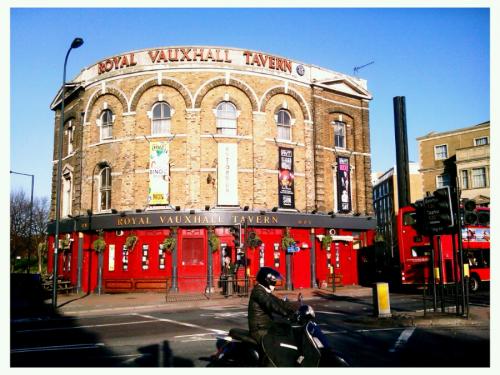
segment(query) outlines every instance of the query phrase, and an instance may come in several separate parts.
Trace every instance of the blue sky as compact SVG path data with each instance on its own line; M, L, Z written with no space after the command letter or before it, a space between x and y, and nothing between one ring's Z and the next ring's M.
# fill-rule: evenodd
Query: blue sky
M432 131L444 131L477 124L490 119L490 9L458 8L389 9L385 8L267 9L152 9L10 8L10 169L35 175L35 196L50 196L54 114L48 107L62 83L62 67L66 51L74 37L81 36L86 44L71 53L68 65L67 78L72 80L82 68L109 56L132 50L163 46L190 45L212 45L244 48L262 51L352 75L354 67L376 61L358 72L360 77L368 80L368 87L374 98L370 105L372 171L385 171L395 164L393 96L406 96L406 105L410 160L418 161L417 137ZM12 175L10 189L23 188L29 193L30 178Z

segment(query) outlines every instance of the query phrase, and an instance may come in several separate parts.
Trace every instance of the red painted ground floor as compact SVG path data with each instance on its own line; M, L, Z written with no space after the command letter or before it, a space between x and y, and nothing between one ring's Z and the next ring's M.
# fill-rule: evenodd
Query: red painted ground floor
M270 266L279 270L284 279L284 288L291 289L327 286L335 279L339 285L350 285L359 284L365 272L363 268L370 255L375 223L371 218L348 215L305 214L284 212L248 212L240 210L213 212L191 210L187 212L170 211L162 211L88 215L61 221L58 246L57 276L71 281L78 291L93 292L98 288L104 292L148 291L152 290L163 291L170 289L181 292L204 292L219 287L224 264L231 264L230 273L234 270L234 278L244 279L251 284L261 266ZM54 269L54 223L49 223L49 273ZM94 242L101 237L106 244L101 252L96 252ZM133 234L137 240L133 246L126 243ZM293 239L294 246L287 245L283 238ZM331 241L324 243L325 236Z

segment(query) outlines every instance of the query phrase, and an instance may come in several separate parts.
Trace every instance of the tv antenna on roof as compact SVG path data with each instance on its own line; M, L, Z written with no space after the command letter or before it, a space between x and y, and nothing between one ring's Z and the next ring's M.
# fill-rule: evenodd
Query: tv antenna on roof
M353 72L354 70L354 75L358 75L356 74L363 68L372 64L374 64L375 61L372 61L368 63L361 66L354 67Z

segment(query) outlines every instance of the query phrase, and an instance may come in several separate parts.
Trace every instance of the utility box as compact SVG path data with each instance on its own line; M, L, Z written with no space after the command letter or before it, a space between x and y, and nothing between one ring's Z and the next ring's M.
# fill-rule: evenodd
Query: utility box
M391 317L390 305L389 292L389 284L384 282L379 282L374 285L373 290L373 294L374 316L382 318Z

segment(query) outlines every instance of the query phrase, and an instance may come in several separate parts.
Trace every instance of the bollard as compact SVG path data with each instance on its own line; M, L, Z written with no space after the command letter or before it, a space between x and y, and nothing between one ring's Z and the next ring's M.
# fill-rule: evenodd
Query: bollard
M388 283L380 282L375 284L373 291L374 315L378 317L391 317L389 295L389 287Z

